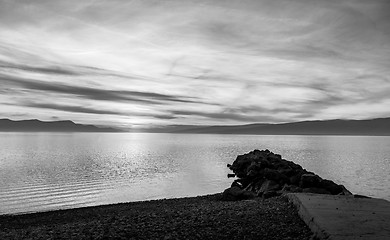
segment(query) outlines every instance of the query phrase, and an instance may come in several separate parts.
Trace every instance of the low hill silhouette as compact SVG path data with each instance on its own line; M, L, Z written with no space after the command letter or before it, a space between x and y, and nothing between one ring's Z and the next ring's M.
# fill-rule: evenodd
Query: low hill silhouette
M243 125L221 126L207 126L185 125L176 125L158 128L146 129L144 131L151 132L180 133L195 133L230 134L242 134L265 135L362 135L385 136L390 136L390 118L377 118L379 119L361 120L342 120L338 119L334 120L314 121L307 121L277 124L253 124Z
M121 130L113 128L107 127L101 127L90 125L77 124L73 122L68 120L64 121L41 121L36 119L28 120L24 120L16 121L8 119L0 119L0 131L5 132L120 132Z

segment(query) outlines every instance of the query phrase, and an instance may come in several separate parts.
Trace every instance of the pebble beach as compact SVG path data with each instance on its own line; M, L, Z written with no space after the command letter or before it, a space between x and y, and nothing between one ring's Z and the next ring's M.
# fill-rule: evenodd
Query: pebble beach
M221 194L187 198L167 199L149 201L125 203L92 207L17 215L6 215L0 216L0 239L298 239L302 240L311 238L312 234L310 230L300 218L295 207L283 196L276 197L268 199L258 198L240 201L220 201Z

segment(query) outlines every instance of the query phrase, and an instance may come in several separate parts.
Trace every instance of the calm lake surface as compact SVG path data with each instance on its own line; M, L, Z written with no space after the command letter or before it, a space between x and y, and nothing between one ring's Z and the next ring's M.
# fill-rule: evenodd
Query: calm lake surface
M230 186L233 180L226 177L230 171L225 165L234 161L237 155L256 149L267 149L280 154L284 159L291 160L316 173L323 177L344 185L352 192L390 200L390 137L328 136L280 136L224 135L168 134L134 133L0 133L0 214L42 211L122 202L201 195L219 192Z

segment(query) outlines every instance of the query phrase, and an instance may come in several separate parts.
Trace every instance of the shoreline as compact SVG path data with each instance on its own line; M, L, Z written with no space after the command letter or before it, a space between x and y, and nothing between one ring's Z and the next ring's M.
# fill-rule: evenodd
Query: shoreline
M296 207L284 196L267 199L258 198L250 200L238 201L219 201L221 194L217 194L180 198L152 200L105 205L14 215L0 215L0 239L104 239L108 238L123 239L251 239L255 238L274 239L310 239L312 232L299 217Z
M8 213L0 213L0 221L6 217L15 217L31 215L40 214L48 214L57 212L61 212L79 210L87 210L95 208L103 208L113 206L125 205L138 204L153 202L158 202L174 200L184 200L190 199L213 198L218 198L222 196L222 193L215 193L209 194L194 196L182 197L164 198L160 198L147 200L139 200L135 201L123 202L104 204L80 207L59 209L54 209L39 211L24 212ZM350 197L357 198L376 199L380 200L384 200L390 202L390 200L382 197L362 195L363 194L354 194ZM287 195L290 192L286 192Z

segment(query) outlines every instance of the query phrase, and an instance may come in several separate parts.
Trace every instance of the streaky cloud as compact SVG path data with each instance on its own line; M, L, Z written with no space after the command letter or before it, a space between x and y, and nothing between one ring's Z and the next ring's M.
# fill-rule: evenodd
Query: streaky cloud
M79 73L66 69L62 68L58 66L50 66L44 67L32 66L17 64L6 64L5 62L1 61L0 62L0 69L13 69L18 70L27 71L45 74L64 75L75 76L80 75Z
M120 112L108 110L103 110L86 107L78 106L62 105L58 104L42 103L33 103L29 102L31 103L25 103L22 105L29 107L38 108L51 109L60 111L71 112L82 113L93 114L114 115L124 115Z
M215 120L233 120L241 122L270 122L275 121L277 122L284 121L276 117L271 116L273 115L261 114L257 113L257 115L246 115L233 113L225 112L212 112L192 111L181 110L179 111L171 111L171 113L177 116L191 116L202 117Z
M25 111L27 103L36 104L32 114L48 119L53 115L49 110L58 110L56 114L59 118L74 117L83 122L109 122L127 125L202 124L270 122L282 122L337 118L373 118L389 116L390 86L390 0L317 0L226 0L222 1L206 0L175 0L163 1L147 0L79 1L41 0L37 1L19 0L0 0L0 107L3 113L16 114ZM111 115L103 118L91 118L91 114Z
M97 100L129 102L140 102L150 104L162 104L165 102L197 103L199 103L195 100L190 100L180 96L169 95L150 92L132 91L103 89L99 89L90 87L77 86L65 85L61 83L56 83L23 78L2 74L0 74L0 81L5 85L27 89L34 90L64 94L76 95L82 98Z
M162 119L167 120L176 118L175 116L166 114L150 113L143 113L131 111L127 111L127 112L119 110L115 111L114 110L98 109L92 107L88 107L71 105L60 104L56 104L37 102L22 102L18 104L26 107L37 108L49 109L73 113L84 113L88 114L107 115L115 115L131 117L149 117L157 119Z

